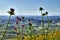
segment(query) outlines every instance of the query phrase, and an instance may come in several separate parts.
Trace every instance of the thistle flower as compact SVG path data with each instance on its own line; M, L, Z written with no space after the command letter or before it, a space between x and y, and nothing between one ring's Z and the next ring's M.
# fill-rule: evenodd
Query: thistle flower
M36 36L39 37L39 35Z
M15 15L14 14L15 9L11 8L10 7L10 11L7 12L11 15Z
M31 27L29 27L29 30L31 30Z
M22 28L23 27L26 25L22 24Z
M53 36L54 34L55 33L50 34Z
M39 9L40 11L44 10L41 6Z
M10 11L14 12L15 10L16 9L10 8Z
M20 19L17 15L17 20L20 21L21 21L21 17Z
M29 23L29 26L32 26L32 23Z
M46 16L48 13L49 12L46 12Z
M24 16L22 16L22 19L24 19Z
M21 38L24 39L24 37Z
M19 19L18 15L16 18Z
M45 16L47 14L43 13L42 16Z
M14 14L15 9L11 8L10 7L10 11L7 12L10 14L10 17L9 17L7 25L3 35L1 39L2 40L4 39L4 37L6 34L8 27L9 22L11 18L11 15L15 15Z
M15 30L17 31L17 28L15 26L14 29Z
M16 24L18 24L18 21L16 21Z

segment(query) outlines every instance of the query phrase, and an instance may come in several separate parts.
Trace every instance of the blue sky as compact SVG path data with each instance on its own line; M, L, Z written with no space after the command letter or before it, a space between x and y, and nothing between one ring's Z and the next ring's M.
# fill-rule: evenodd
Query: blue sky
M6 12L10 9L8 8L15 8L15 14L18 15L31 15L35 16L38 15L39 17L40 14L39 7L43 7L44 8L43 12L48 11L49 15L48 13L49 16L54 15L60 15L60 0L0 0L0 15L10 15Z

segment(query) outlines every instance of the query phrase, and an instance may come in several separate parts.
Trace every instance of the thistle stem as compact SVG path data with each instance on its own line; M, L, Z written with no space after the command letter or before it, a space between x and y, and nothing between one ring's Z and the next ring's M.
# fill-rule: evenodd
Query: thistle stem
M8 27L9 22L11 17L11 14L8 20L6 28L2 37L1 40L3 40L5 35L6 35L6 34Z
M42 10L41 12L42 20L42 26L45 33L44 27L44 18L42 14ZM45 38L45 34L44 35L44 40Z

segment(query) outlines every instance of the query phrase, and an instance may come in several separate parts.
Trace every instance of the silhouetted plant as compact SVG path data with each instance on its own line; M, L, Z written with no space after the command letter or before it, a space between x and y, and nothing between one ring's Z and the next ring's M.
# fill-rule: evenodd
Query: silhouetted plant
M42 16L45 16L47 14L43 13Z
M47 17L47 21L48 27L46 28L47 32L46 33L46 37L48 34L49 25L48 16L48 12L45 12L45 13Z
M48 16L48 12L45 12L47 16L47 19L48 27L49 29L49 25Z
M9 22L12 15L14 15L14 13L15 9L11 8L10 7L10 11L7 12L11 15L10 16L8 20L7 25L5 29L4 33L1 40L4 40L4 38L6 34L8 27Z
M24 19L24 16L22 16L22 19Z
M17 21L21 21L21 17L20 19L17 15Z
M42 14L43 14L42 11L45 10L41 7L40 6L39 11L41 11L42 21L42 27L44 27L44 20Z

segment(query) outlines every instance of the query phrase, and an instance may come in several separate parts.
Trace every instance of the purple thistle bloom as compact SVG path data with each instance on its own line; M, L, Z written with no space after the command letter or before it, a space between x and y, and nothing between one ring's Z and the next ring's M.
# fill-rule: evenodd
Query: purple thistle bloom
M10 11L7 12L11 15L15 15L14 14L15 9L11 8L10 7Z
M16 9L10 8L10 11L14 12L15 10Z
M14 29L15 30L17 31L17 28L15 26Z
M22 16L22 19L24 19L24 16Z
M16 24L18 24L18 21L16 21Z
M26 25L22 24L22 28L23 27Z

